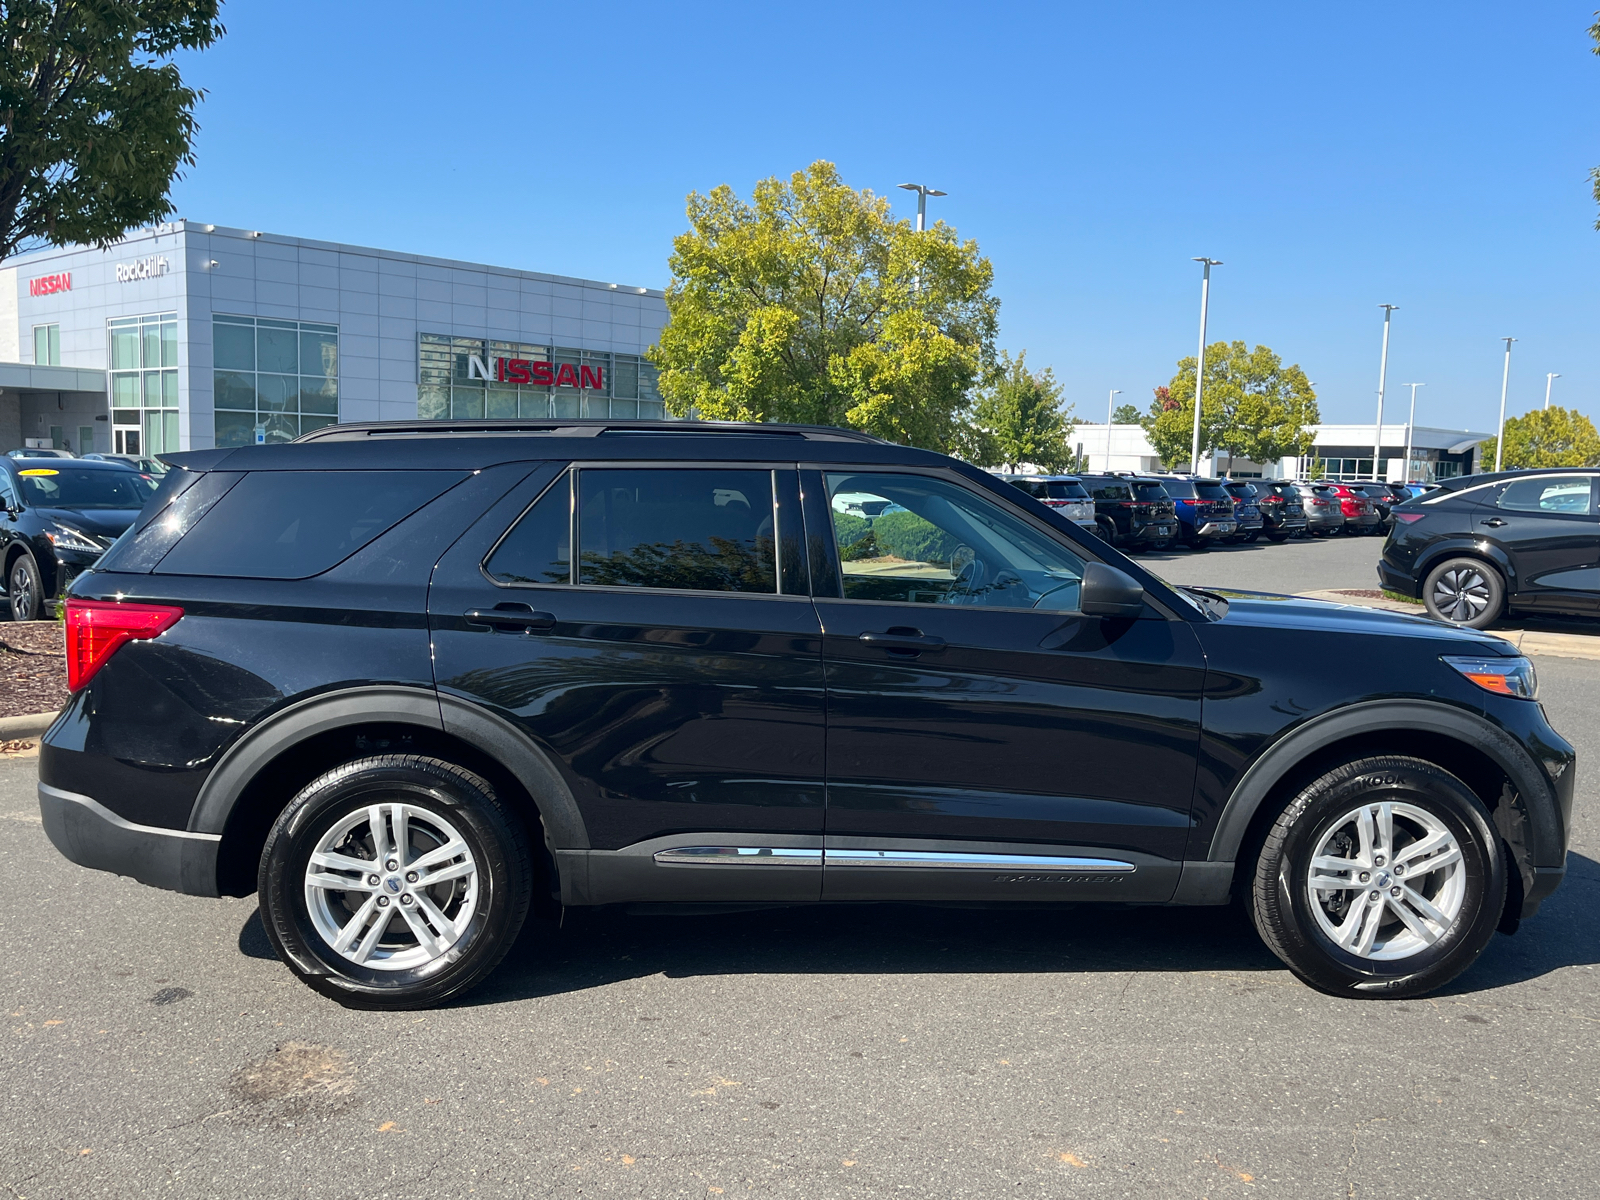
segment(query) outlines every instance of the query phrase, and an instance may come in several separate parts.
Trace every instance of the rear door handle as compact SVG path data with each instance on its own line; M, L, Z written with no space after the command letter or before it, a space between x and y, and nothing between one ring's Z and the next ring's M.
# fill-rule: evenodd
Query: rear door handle
M492 609L471 609L462 614L468 623L510 632L536 632L550 630L556 623L556 618L552 613L534 610L529 605L516 603L503 603Z
M932 635L925 635L919 629L896 627L884 632L866 632L859 635L859 641L888 651L913 654L942 651L947 645L945 639Z
M1493 517L1480 522L1486 526L1497 528L1509 523L1505 520L1497 517Z

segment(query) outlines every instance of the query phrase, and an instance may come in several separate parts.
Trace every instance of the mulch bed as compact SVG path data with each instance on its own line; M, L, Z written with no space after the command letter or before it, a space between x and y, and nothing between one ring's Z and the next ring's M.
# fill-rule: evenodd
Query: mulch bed
M60 710L68 697L63 626L55 620L0 624L0 718Z

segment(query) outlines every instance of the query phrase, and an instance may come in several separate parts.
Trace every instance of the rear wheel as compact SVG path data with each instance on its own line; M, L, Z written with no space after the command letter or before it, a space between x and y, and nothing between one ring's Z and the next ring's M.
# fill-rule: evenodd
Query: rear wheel
M1422 597L1426 611L1437 619L1476 629L1486 628L1500 616L1504 607L1504 582L1498 571L1478 559L1461 557L1446 560L1431 570L1424 581Z
M438 759L398 755L361 759L330 771L303 789L278 818L263 849L258 883L264 925L278 955L305 984L353 1008L410 1009L440 1004L474 987L497 966L517 936L529 909L533 869L525 836L484 779Z
M1289 538L1290 534L1285 531L1269 532L1265 535L1268 541L1274 543L1281 543L1285 541Z
M1467 969L1484 949L1499 923L1507 891L1506 866L1490 816L1480 799L1457 778L1433 764L1413 758L1388 756L1357 760L1333 770L1300 793L1274 823L1255 868L1252 915L1263 940L1303 981L1330 994L1394 998L1418 996L1441 987Z
M1097 531L1101 539L1108 544L1115 545L1116 541L1116 528L1114 523L1109 520L1101 520L1097 522Z
M1248 533L1239 540L1246 544L1253 544L1261 537L1261 531L1257 530Z

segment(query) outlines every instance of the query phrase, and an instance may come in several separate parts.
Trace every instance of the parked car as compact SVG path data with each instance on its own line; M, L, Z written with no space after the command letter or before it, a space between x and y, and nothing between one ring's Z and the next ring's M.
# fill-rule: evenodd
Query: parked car
M1382 534L1383 528L1378 513L1371 499L1355 485L1337 481L1321 481L1338 501L1343 517L1343 532L1352 536L1361 535Z
M1111 544L1162 550L1169 546L1178 530L1177 518L1171 509L1171 499L1158 481L1121 474L1084 475L1079 477L1094 499L1101 536Z
M1537 704L1533 667L1502 639L1416 617L1283 597L1174 588L1044 504L958 460L833 429L561 420L328 425L288 445L182 452L129 533L72 586L65 613L71 698L41 742L39 793L44 831L70 860L197 896L257 894L264 931L292 975L349 1006L399 1009L442 1003L487 977L533 911L634 902L738 905L849 902L1226 904L1243 894L1266 943L1309 984L1340 995L1407 998L1446 984L1549 895L1564 873L1576 758ZM866 521L881 554L841 554Z
M64 449L46 448L18 448L6 452L6 457L13 458L72 458L76 457L72 452Z
M1100 529L1095 502L1078 477L1071 475L1015 475L1003 474L997 476L1013 485L1092 533L1098 534Z
M1280 480L1265 480L1257 484L1258 501L1265 523L1264 533L1269 541L1280 542L1307 530L1308 522L1300 491L1292 481Z
M1341 533L1346 523L1341 499L1329 485L1297 481L1294 486L1301 499L1307 522L1308 531L1315 536L1326 536Z
M75 577L90 566L132 522L157 487L152 478L118 465L55 457L17 458L0 458L0 577L4 582L7 614L17 622L44 618Z
M1258 498L1258 489L1251 481L1223 479L1221 483L1224 489L1234 500L1234 515L1236 523L1236 533L1226 540L1231 542L1254 543L1265 530L1265 520Z
M1231 536L1238 529L1234 513L1234 499L1223 486L1220 480L1189 475L1163 475L1157 477L1174 502L1178 525L1178 539L1192 550L1206 549L1212 542Z
M1353 493L1363 495L1371 502L1378 519L1378 529L1373 532L1386 532L1392 523L1391 510L1397 501L1394 493L1387 483L1372 481L1357 481L1346 485Z
M1451 480L1426 495L1395 507L1395 524L1384 546L1378 572L1382 586L1422 600L1432 617L1473 628L1485 628L1506 613L1537 612L1600 616L1600 472L1582 467L1474 475Z
M158 459L140 455L93 452L82 455L83 460L117 462L152 476L164 475L168 467Z

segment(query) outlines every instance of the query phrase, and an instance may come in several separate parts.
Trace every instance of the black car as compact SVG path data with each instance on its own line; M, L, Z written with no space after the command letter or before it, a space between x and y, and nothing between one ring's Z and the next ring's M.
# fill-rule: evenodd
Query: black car
M1247 904L1265 941L1305 981L1338 994L1402 997L1437 988L1470 965L1494 933L1532 914L1563 877L1575 774L1573 749L1545 723L1530 663L1502 639L1414 617L1274 596L1175 589L1039 501L960 461L843 431L779 426L472 421L329 426L290 444L180 453L131 532L73 585L66 612L71 699L42 741L39 793L45 831L70 860L197 896L258 894L264 929L291 973L351 1006L406 1008L442 1002L486 977L528 918L571 906L677 902L694 906L907 901L990 905L1090 901L1163 905Z
M3 581L9 617L16 621L41 620L74 577L91 565L133 521L157 487L152 477L119 464L60 458L0 457L0 577Z
M1397 501L1395 493L1387 483L1371 481L1358 481L1347 485L1352 490L1368 498L1377 514L1380 529L1386 530L1393 525L1392 510Z
M1383 587L1421 599L1432 616L1461 625L1482 629L1510 611L1600 616L1600 472L1588 467L1478 474L1448 480L1438 488L1393 508L1393 524L1377 570Z
M1235 534L1225 540L1232 542L1254 543L1265 530L1265 517L1259 501L1258 488L1248 480L1221 479L1222 488L1234 499Z
M1293 536L1307 532L1308 521L1299 487L1293 480L1265 480L1255 484L1258 494L1258 505L1263 516L1265 537L1272 542L1282 542Z
M1121 474L1086 474L1078 477L1094 499L1101 537L1112 544L1151 549L1166 549L1179 531L1171 497L1157 480Z

